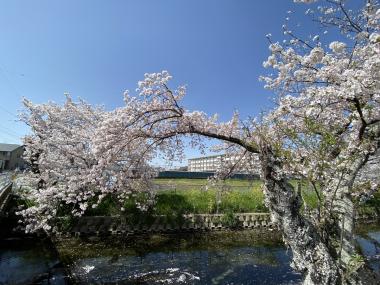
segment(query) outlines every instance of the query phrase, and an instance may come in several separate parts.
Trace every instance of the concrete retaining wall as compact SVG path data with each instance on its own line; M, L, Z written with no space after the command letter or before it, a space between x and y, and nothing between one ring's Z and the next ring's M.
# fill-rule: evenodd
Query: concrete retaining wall
M165 216L154 216L152 222L148 224L138 223L131 224L127 222L125 217L117 216L86 216L80 217L76 224L70 230L59 233L62 235L72 235L76 236L85 235L91 236L98 235L131 234L135 234L161 232L168 232L205 231L220 230L232 228L245 229L273 229L274 226L271 221L269 213L239 213L234 215L234 221L236 222L233 227L226 226L225 216L222 214L194 214L184 215L180 222L171 220ZM370 215L359 213L356 219L357 223L370 222L377 222L380 218L377 214Z
M150 225L140 224L129 225L123 217L117 216L103 216L81 217L75 225L67 232L61 234L69 234L77 236L82 235L97 235L120 234L133 234L140 233L163 232L190 231L199 231L220 230L229 228L224 221L224 215L220 214L192 214L183 216L183 221L179 224L170 220L165 216L155 216L153 221ZM239 214L234 214L234 219L237 223L239 228L251 229L258 228L271 228L272 224L268 213L243 213Z

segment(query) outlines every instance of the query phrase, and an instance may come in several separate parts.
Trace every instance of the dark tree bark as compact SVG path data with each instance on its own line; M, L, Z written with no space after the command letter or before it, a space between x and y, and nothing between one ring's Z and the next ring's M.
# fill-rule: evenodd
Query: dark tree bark
M299 195L291 184L287 182L286 178L282 174L282 166L280 161L276 159L271 148L265 144L260 144L260 156L264 181L264 192L267 205L271 213L272 221L276 224L283 235L284 242L292 249L293 255L293 259L292 266L298 271L304 273L304 284L341 284L341 279L339 270L328 248L312 223L299 212L302 204Z

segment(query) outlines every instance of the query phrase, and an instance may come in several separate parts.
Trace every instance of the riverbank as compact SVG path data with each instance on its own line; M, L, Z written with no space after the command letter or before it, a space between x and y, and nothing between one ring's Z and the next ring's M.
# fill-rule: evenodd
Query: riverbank
M256 229L254 230L229 230L177 233L145 233L122 235L69 237L65 236L53 236L51 240L42 237L34 238L29 236L15 237L9 236L0 240L0 284L119 284L274 284L298 284L303 277L290 268L291 251L284 247L280 233L274 230ZM357 229L356 240L361 251L367 259L368 263L376 272L380 273L380 224L361 225Z
M109 195L94 209L89 207L85 214L87 216L105 216L128 215L132 218L140 219L150 215L158 216L163 215L172 217L190 214L220 214L243 213L267 213L269 212L265 205L262 189L262 181L256 180L229 179L215 186L209 185L208 179L154 179L155 189L155 198L154 203L146 203L147 200L151 200L150 196L143 193L133 196L126 200L124 204L118 203L116 197ZM290 180L291 183L296 189L300 183L303 205L303 209L313 210L317 208L319 204L317 190L307 183L296 180ZM380 216L380 192L376 192L372 198L363 204L357 205L359 215L376 216ZM136 205L147 205L146 209L143 211Z
M303 277L291 269L290 262L292 257L291 251L284 247L281 236L278 232L261 230L222 231L168 234L144 234L125 236L60 238L55 241L58 251L63 262L70 273L71 278L80 284L95 284L99 283L116 284L263 284L299 284ZM379 256L380 225L370 225L367 231L362 226L361 234L357 236L358 245L367 258L372 269L379 273L380 261L373 257Z
M186 216L193 215L222 215L222 227L226 224L239 224L239 219L234 219L235 214L246 213L269 213L265 206L261 180L229 179L215 186L209 185L208 179L155 179L154 199L146 193L139 193L131 196L122 203L117 197L110 194L106 195L96 207L91 207L97 200L89 200L87 208L83 215L89 217L121 217L125 220L121 223L131 226L139 224L148 228L159 217L165 217L168 223L180 225L186 221ZM302 181L292 180L291 183L295 186L300 182L303 205L303 210L310 211L316 210L319 204L317 190ZM376 192L373 198L363 204L357 205L358 216L366 217L372 221L380 216L380 192ZM57 213L61 226L67 231L77 223L78 219L72 215L72 205L63 203L59 207ZM19 197L13 201L14 210L21 205L29 208L34 202L24 200ZM17 189L13 192L17 196Z
M272 232L276 228L271 221L269 213L233 213L229 214L193 214L171 217L173 216L150 216L137 220L128 220L126 216L83 216L69 222L64 219L57 219L58 231L54 234L66 236L97 236L120 235L127 235L153 233L184 233L229 230L236 230L253 229ZM371 215L365 213L357 216L356 223L364 225L379 222L379 217L375 212Z
M87 236L136 234L153 233L160 233L171 232L173 233L205 231L217 231L229 229L268 229L272 230L272 226L269 213L239 213L230 215L222 214L192 214L172 217L170 216L151 216L138 220L132 222L124 216L85 216L77 218L71 225L67 225L65 220L58 220L58 235L67 235L78 236L83 235Z

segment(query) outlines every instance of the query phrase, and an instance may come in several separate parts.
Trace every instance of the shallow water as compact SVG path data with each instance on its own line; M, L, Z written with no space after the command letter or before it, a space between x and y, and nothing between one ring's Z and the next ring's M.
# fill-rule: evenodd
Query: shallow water
M300 274L294 272L290 267L291 251L286 250L281 242L279 235L273 232L246 231L217 232L175 235L171 234L160 234L122 238L72 238L56 240L56 250L48 242L28 239L16 240L0 240L0 284L68 284L68 280L64 278L66 273L70 275L71 283L82 284L298 284L302 278ZM370 264L379 274L380 270L380 227L366 227L358 232L357 241L362 251L369 259ZM64 270L60 261L66 265Z
M58 246L61 256L67 263L72 276L78 283L85 284L292 284L299 283L301 276L293 271L289 265L291 254L279 242L278 238L268 237L263 242L257 232L251 231L244 232L225 232L209 233L205 236L195 235L161 235L140 237L137 242L132 239L114 243L112 248L106 245L111 241L83 241L76 240L64 241Z
M366 226L359 230L356 237L357 243L363 255L367 257L368 263L371 268L380 275L380 225L372 225L370 226Z
M27 238L9 238L0 240L0 284L68 284L68 280L65 277L65 271L59 260L57 255L50 245L46 240L39 240Z
M71 271L77 280L85 284L116 284L121 281L125 284L137 284L144 282L174 284L254 284L258 282L262 284L290 284L300 280L300 276L292 271L289 266L289 258L282 248L267 249L247 247L230 249L226 252L200 251L147 254L143 257L132 256L89 258L80 259L70 266Z

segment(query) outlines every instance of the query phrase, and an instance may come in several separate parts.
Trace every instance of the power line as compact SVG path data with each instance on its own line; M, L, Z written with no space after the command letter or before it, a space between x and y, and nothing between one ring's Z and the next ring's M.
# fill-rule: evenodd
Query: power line
M23 97L21 93L20 93L12 82L11 82L6 74L5 70L0 64L0 73L5 81L7 81L8 84L19 97ZM12 116L18 119L19 119L18 115L17 115L12 112L1 106L0 105L0 109Z
M0 125L0 130L1 128L4 129L8 132L12 133L14 135L18 136L22 136L22 135L16 132L9 128L2 125Z
M0 128L0 134L3 133L7 134L7 135L12 137L15 138L20 139L21 137L22 136L18 136L14 134L12 134L9 132L3 129L2 131Z
M18 116L4 108L5 107L0 106L0 110L1 109L5 112L11 115L12 116L17 118L18 120Z
M3 76L3 77L8 83L8 84L14 91L19 97L23 97L23 96L17 89L13 83L9 80L8 76L7 76L4 68L0 66L0 72Z
M17 131L13 129L11 129L8 125L4 125L0 124L0 127L2 127L9 130L10 131L15 132L17 135ZM13 121L14 125L15 124L23 123L21 121Z

